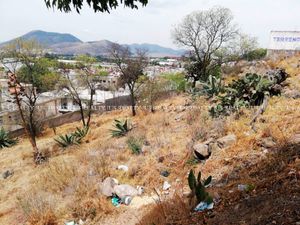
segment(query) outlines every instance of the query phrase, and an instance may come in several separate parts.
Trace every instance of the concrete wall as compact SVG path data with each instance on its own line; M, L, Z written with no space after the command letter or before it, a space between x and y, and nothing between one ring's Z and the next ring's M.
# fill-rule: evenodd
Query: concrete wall
M79 111L75 111L75 112L66 113L61 115L54 116L54 117L47 118L43 120L43 124L45 127L52 128L60 126L64 124L70 123L81 120L81 115ZM114 98L110 99L107 99L104 104L95 105L93 108L94 110L93 114L100 114L105 111L110 111L118 108L121 106L126 106L130 105L130 100L129 96L122 96ZM10 131L9 134L12 137L18 137L25 134L25 132L23 128L17 128L17 129ZM19 112L13 112L17 117L18 113Z
M105 101L105 110L108 111L109 111L120 108L120 107L129 106L131 105L130 96L119 96L119 97L108 99Z

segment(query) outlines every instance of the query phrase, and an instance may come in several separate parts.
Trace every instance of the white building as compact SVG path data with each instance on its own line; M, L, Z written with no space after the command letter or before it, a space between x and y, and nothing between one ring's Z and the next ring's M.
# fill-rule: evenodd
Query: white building
M268 56L279 55L277 54L291 55L300 52L300 31L271 31L270 35L268 51Z

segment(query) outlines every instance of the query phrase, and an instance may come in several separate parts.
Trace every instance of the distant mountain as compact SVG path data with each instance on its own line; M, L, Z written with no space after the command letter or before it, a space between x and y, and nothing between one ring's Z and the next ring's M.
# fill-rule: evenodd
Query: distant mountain
M18 38L25 40L34 40L38 42L43 45L47 46L47 47L55 44L68 43L82 43L82 41L74 36L70 34L64 33L66 34L61 33L51 32L47 32L39 30L34 30L36 31L32 31ZM13 39L13 40L6 42L3 44L8 43L13 41L17 39Z
M174 56L174 57L183 55L185 52L185 50L177 50L170 48L163 47L159 45L153 44L144 43L142 44L136 44L124 45L127 46L131 49L132 53L133 51L134 53L135 49L139 48L148 50L148 54L151 56L155 57Z
M104 56L108 54L107 51L108 47L114 42L106 41L108 40L104 40L100 41L87 42L77 43L61 43L50 46L52 54L53 53L65 55L70 55L89 54L95 56Z
M89 54L95 56L106 56L108 53L107 49L113 42L106 40L87 42L83 42L76 37L70 34L65 34L53 32L47 32L39 30L35 30L28 33L18 38L26 40L35 40L40 43L44 45L48 49L49 53L59 54L64 55L68 55ZM178 57L184 54L184 50L177 50L170 48L164 47L154 44L143 43L145 44L124 44L124 46L127 46L134 52L136 48L140 48L147 49L149 56L154 57L163 57L167 56L172 57ZM0 44L2 46L15 40L16 39Z

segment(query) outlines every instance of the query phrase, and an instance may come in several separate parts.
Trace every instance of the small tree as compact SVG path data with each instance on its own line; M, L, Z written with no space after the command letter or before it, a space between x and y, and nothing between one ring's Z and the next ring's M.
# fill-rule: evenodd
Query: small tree
M79 110L81 115L81 120L84 127L89 127L91 119L93 105L94 103L94 96L96 92L96 81L97 81L96 77L99 75L96 68L93 68L93 64L97 61L95 58L84 55L76 57L77 62L75 71L77 76L73 77L69 74L70 70L62 64L60 66L64 73L64 77L60 82L60 88L63 88L71 96L75 103L79 106ZM79 87L87 89L89 93L89 98L86 102L80 95Z
M122 86L128 87L130 94L131 105L132 111L132 115L135 116L136 112L135 105L136 107L136 92L142 84L138 82L140 77L143 76L143 71L147 65L146 51L141 49L137 49L134 56L128 47L124 47L120 45L116 44L112 44L109 49L110 55L113 59L119 69L120 73L119 81L119 85Z
M229 9L221 7L216 7L209 10L199 11L192 13L185 17L183 21L172 31L173 38L176 44L189 48L191 53L189 66L187 69L187 78L191 79L194 87L195 87L197 80L206 81L210 74L210 70L220 63L216 58L215 53L223 46L236 37L237 31L236 27L232 24L233 17Z
M42 56L42 49L36 42L32 41L27 41L17 40L6 47L1 58L3 64L9 72L7 73L8 77L9 92L13 98L13 102L17 105L18 110L20 114L22 125L27 135L32 146L34 152L33 156L35 163L40 164L44 159L42 153L38 150L36 139L37 134L36 125L36 118L37 108L36 106L39 95L37 92L38 87L35 78L35 65L38 59L38 56ZM28 85L21 83L18 79L18 66L20 65L27 70L24 75L29 83ZM8 58L11 60L6 60Z
M167 83L167 82L162 79L157 78L153 77L145 77L143 81L143 84L140 89L138 93L138 97L140 104L144 105L148 108L149 107L151 112L154 113L155 109L155 104L157 101L166 90L165 90Z

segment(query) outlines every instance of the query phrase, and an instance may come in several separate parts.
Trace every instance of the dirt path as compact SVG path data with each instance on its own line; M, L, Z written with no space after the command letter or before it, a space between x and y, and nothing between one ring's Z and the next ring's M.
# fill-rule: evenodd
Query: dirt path
M120 207L122 211L122 212L115 217L109 217L96 223L98 225L133 225L138 224L145 209L145 206L152 204L155 204L155 197L148 196L145 196L141 197L136 197L134 198L129 206L121 205Z

